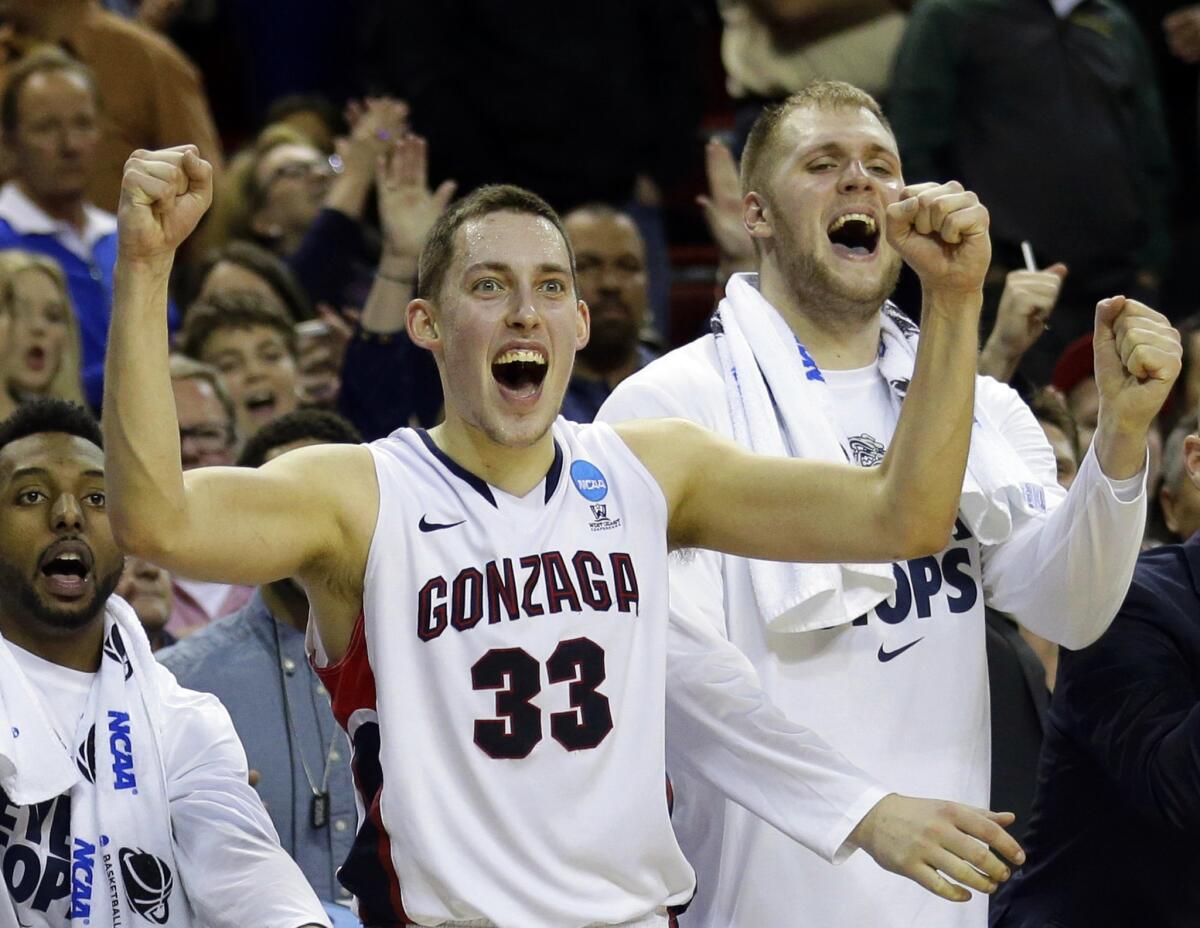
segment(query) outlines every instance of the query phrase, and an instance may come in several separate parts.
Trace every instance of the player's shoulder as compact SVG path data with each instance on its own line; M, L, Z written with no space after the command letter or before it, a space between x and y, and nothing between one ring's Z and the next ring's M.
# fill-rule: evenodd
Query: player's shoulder
M617 421L633 418L652 418L675 417L688 419L712 427L717 427L716 416L727 411L724 379L714 339L710 334L659 357L619 384L602 408L598 418L607 421Z

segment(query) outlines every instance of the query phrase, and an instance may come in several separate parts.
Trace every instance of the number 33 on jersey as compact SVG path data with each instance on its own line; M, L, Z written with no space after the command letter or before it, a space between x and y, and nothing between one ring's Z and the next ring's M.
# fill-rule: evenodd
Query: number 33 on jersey
M363 619L344 660L321 671L354 744L356 780L367 816L342 876L358 897L365 923L398 919L472 920L533 926L572 923L574 911L606 912L615 924L690 899L695 880L672 835L664 786L664 690L666 621L666 505L659 486L607 426L580 427L560 419L554 427L556 457L543 483L520 499L490 486L452 462L423 432L404 430L372 446L380 488L380 514L367 567Z

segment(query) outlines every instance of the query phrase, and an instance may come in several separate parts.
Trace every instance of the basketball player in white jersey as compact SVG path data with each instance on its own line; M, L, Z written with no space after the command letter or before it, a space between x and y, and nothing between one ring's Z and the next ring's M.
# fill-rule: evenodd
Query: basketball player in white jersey
M186 146L159 152L136 151L127 164L119 213L120 246L105 402L110 520L123 548L187 575L256 585L294 575L312 603L313 649L355 745L355 774L363 805L358 843L344 870L366 925L454 925L546 928L665 925L694 892L694 874L676 844L668 818L663 741L667 547L702 547L773 559L891 559L937 550L952 530L970 425L980 290L990 254L986 210L955 186L910 191L887 212L888 235L925 281L925 329L912 387L889 456L877 470L757 457L684 422L581 427L555 419L576 352L588 339L588 308L576 298L572 254L558 218L541 200L515 188L484 188L440 218L421 257L417 299L408 304L409 336L435 354L445 386L446 421L428 433L404 429L368 447L321 446L292 452L255 471L209 467L182 473L167 368L166 292L174 251L192 230L211 199L211 168ZM837 860L861 846L879 862L947 895L955 890L939 873L989 892L1008 870L986 845L1019 862L1021 851L999 825L1012 819L954 804L888 795L805 731L777 726L756 743L781 746L760 755L793 775L775 819L826 857ZM715 728L764 715L746 693L708 708Z
M1012 389L985 377L975 386L978 425L973 435L971 477L1015 486L1036 505L1012 508L1008 529L974 530L967 487L957 531L931 556L898 561L872 586L851 579L833 596L807 602L823 619L810 630L783 627L763 607L754 564L743 558L703 552L671 564L672 627L690 651L701 629L744 652L750 663L728 665L727 680L745 671L791 719L815 728L848 758L896 790L984 805L989 801L990 735L984 604L1005 611L1046 639L1078 649L1101 635L1122 602L1137 557L1145 515L1146 433L1180 370L1180 338L1160 313L1121 297L1098 307L1095 347L1102 425L1069 495L1057 486L1054 457L1037 421ZM837 82L817 82L763 116L750 136L742 163L745 225L758 249L759 273L733 277L719 313L765 303L787 337L754 345L754 355L801 343L811 364L800 376L771 382L773 404L799 403L805 434L792 435L791 454L818 459L826 453L870 468L896 440L897 374L888 372L890 310L881 311L902 259L884 238L864 236L864 218L892 210L905 189L896 143L876 102L860 90ZM674 820L683 848L698 871L698 893L682 925L793 928L799 918L824 928L984 928L988 905L984 897L953 907L859 858L829 869L753 815L722 798L683 766L670 765L678 801ZM736 425L716 332L669 354L621 384L600 412L602 422L658 416L682 417L731 437ZM798 569L785 593L800 601L819 567ZM690 733L669 725L668 746L673 752ZM831 442L818 448L804 438L825 431Z

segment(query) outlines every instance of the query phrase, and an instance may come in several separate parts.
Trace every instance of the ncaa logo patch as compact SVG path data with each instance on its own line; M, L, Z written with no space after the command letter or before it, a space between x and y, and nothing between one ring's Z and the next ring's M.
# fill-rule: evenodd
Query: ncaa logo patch
M577 460L572 463L570 470L570 476L579 493L590 502L595 503L604 499L608 492L608 484L603 474L596 466L585 460Z

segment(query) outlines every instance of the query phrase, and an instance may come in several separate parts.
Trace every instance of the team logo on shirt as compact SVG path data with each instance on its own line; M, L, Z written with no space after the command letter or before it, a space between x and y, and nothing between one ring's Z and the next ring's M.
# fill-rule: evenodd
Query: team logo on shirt
M169 901L173 888L172 872L165 862L153 855L139 849L123 848L118 853L122 879L130 905L139 915L158 925L165 925L169 918Z
M111 629L103 648L105 656L124 664L125 678L127 680L133 675L133 668L118 628L115 624Z
M593 464L584 460L577 460L572 463L570 470L570 476L578 492L587 500L592 503L597 503L604 499L608 492L608 484L602 472Z
M849 449L855 464L861 467L874 467L882 463L886 449L884 445L868 434L864 433L848 439Z

